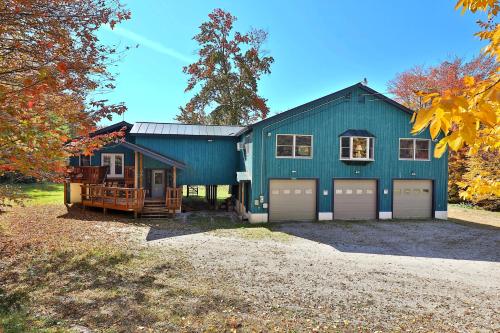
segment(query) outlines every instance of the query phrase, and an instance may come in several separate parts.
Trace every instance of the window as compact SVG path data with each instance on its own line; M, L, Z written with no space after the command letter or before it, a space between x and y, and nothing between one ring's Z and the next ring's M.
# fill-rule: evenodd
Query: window
M340 137L340 160L363 160L370 161L374 160L374 137Z
M154 184L157 185L162 185L163 183L163 173L161 172L155 172L154 175Z
M104 166L109 166L107 175L110 177L123 177L124 171L124 154L117 154L103 153L101 156L101 165Z
M426 139L399 139L399 160L430 160L430 140Z
M79 160L79 165L82 166L91 166L91 156L85 155L80 155Z
M276 157L281 158L312 158L312 135L284 135L278 134L276 137Z

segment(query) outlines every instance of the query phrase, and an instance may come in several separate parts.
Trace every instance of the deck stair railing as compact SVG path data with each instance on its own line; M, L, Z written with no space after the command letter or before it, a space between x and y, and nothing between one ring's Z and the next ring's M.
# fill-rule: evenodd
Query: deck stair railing
M182 187L173 188L171 187L167 187L166 190L166 206L168 211L172 213L176 213L177 211L181 209L182 201Z

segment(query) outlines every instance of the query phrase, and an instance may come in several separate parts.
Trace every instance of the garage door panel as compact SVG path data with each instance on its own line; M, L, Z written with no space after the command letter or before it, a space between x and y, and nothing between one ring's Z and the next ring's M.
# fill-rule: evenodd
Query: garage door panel
M270 221L310 221L316 219L316 180L305 180L299 179L295 180L283 179L270 181L270 198L269 207Z
M339 179L334 179L334 217L336 219L354 220L375 219L377 210L376 203L377 205L377 184L376 180L363 180L359 179L355 180Z
M394 180L393 187L393 218L432 218L432 180Z

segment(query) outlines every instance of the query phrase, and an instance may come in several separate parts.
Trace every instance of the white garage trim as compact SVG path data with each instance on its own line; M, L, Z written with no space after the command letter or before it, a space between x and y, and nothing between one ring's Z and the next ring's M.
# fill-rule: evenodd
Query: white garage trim
M331 212L319 212L318 215L318 220L321 221L328 221L333 220L333 213Z
M379 219L392 219L392 212L379 212Z
M435 217L436 219L440 219L447 220L448 218L448 211L435 211Z
M268 222L268 214L266 213L251 213L250 211L246 214L248 214L248 221L251 223L263 223Z

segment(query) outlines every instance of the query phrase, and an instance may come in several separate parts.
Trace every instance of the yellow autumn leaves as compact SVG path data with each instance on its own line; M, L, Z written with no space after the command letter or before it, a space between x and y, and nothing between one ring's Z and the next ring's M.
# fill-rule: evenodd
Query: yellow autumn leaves
M440 138L439 143L435 146L434 157L441 157L448 147L453 150L459 150L465 143L470 149L470 153L474 154L479 150L498 150L500 146L500 132L499 127L500 109L500 24L493 21L500 9L498 0L461 0L457 2L456 9L462 9L462 13L468 10L472 12L481 11L487 11L489 20L478 24L484 29L475 35L490 42L483 50L484 53L495 58L498 65L497 69L486 79L478 82L471 75L464 78L463 89L453 91L449 90L442 93L431 93L419 92L424 104L428 106L417 111L412 120L414 122L412 133L416 134L429 127L430 134L433 139Z
M437 93L419 93L423 98L423 103L429 103L429 107L421 109L414 115L412 134L419 133L428 127L432 138L441 138L435 148L434 157L441 157L447 147L453 150L459 150L465 143L471 148L473 152L480 148L487 150L500 148L500 138L498 129L500 116L500 77L496 81L488 80L475 84L473 77L464 77L464 84L467 88L459 95L449 90L441 94Z
M487 13L487 22L477 22L482 30L475 34L482 40L488 41L488 45L481 51L496 60L497 68L487 78L478 82L473 76L468 76L463 79L463 88L454 90L448 90L441 93L431 92L419 92L425 107L417 111L412 118L413 126L412 133L417 134L428 128L433 139L439 139L434 150L434 156L438 158L442 156L447 148L457 151L466 145L469 149L469 158L493 164L492 172L485 174L471 172L474 175L459 185L465 190L461 194L462 198L467 199L489 195L500 197L500 173L495 165L500 158L500 26L495 20L500 9L499 0L459 0L454 8L463 12L469 11L474 12L482 11Z

